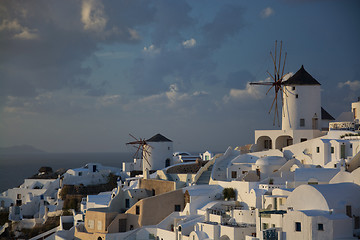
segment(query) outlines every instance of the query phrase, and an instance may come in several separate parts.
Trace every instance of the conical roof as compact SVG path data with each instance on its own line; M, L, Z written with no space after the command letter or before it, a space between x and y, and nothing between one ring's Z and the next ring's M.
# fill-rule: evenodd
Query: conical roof
M324 120L335 120L335 118L328 113L325 109L321 107L321 119Z
M145 141L148 142L172 142L171 140L167 138L160 134L157 134L147 140Z
M283 85L322 85L305 70L303 64L300 69L291 77L286 81L283 82Z

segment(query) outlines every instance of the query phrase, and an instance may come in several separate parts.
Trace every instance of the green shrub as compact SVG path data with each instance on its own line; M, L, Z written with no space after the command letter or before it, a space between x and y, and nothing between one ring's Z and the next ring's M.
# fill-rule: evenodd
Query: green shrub
M235 190L232 188L224 188L223 191L223 195L225 200L228 200L232 198L235 200L236 194Z

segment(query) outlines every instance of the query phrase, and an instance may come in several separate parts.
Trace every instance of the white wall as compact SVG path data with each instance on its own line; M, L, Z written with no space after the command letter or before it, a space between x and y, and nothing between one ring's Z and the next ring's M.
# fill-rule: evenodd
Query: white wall
M166 159L170 159L170 164L172 164L173 156L173 142L148 142L148 144L152 147L145 146L145 149L150 152L150 156L147 156L148 162L145 161L145 165L144 166L150 170L159 170L165 168L165 165Z
M318 120L317 129L321 130L321 98L320 85L296 85L292 86L283 86L287 94L283 94L283 101L282 126L282 130L287 130L308 129L312 129L312 119L316 113ZM305 126L303 127L300 126L300 120L301 118L305 119ZM296 90L292 90L294 86ZM298 98L295 97L298 96Z
M238 223L255 224L256 222L256 214L255 210L246 210L234 209L232 212L232 216L236 221Z
M251 189L258 188L258 182L253 182L233 181L229 182L225 181L218 181L218 185L219 185L224 188L233 188L236 190L237 196L236 200L240 202L244 207L244 209L249 209L252 207L256 207L256 197L258 197L254 194L251 194Z

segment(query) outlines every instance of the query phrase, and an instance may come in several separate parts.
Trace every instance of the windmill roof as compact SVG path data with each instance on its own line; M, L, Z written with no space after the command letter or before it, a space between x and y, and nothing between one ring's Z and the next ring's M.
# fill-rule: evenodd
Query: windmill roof
M145 141L150 142L171 142L173 141L169 139L160 134L157 134L147 140Z
M321 119L326 120L335 120L335 118L328 113L325 109L321 107Z
M300 69L291 77L286 81L283 82L284 85L322 85L305 70L303 64Z

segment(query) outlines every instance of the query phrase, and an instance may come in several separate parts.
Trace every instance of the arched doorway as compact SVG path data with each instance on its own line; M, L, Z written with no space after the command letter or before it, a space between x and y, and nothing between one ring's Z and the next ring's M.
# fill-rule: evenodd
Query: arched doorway
M259 150L264 150L271 149L273 148L272 143L272 141L270 137L268 136L262 136L258 138L256 142L258 149Z
M279 136L276 140L275 147L276 149L280 149L280 150L285 147L289 146L293 144L293 139L292 137L287 135L282 135L284 136Z

